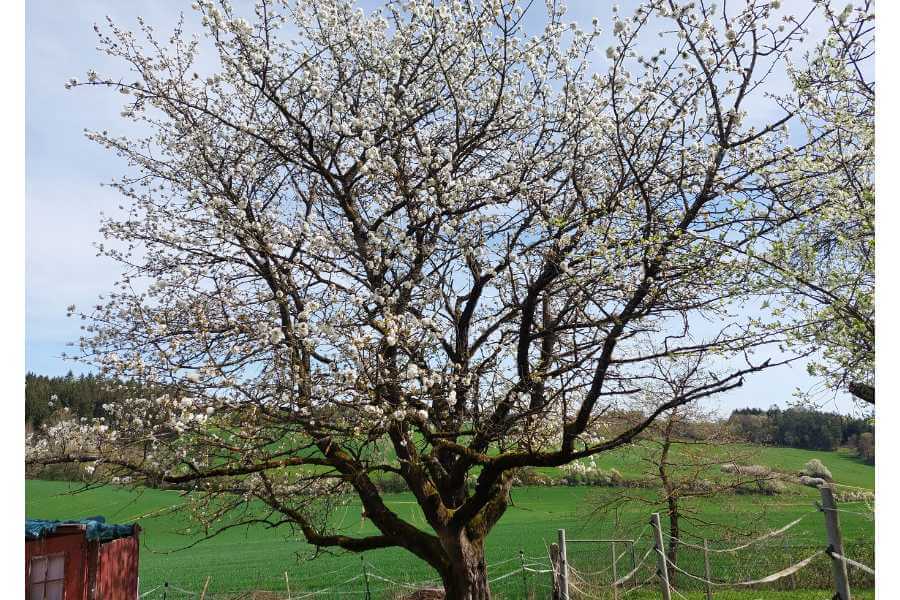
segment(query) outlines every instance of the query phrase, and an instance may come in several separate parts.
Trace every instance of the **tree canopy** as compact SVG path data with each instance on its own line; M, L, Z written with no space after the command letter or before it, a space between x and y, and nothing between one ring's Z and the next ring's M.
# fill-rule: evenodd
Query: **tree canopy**
M787 342L799 324L763 325L738 307L758 297L746 248L797 219L794 196L782 192L796 180L796 154L812 150L817 138L791 145L789 125L802 118L803 98L767 98L766 82L803 38L809 13L791 17L774 1L752 1L721 14L713 4L652 0L627 16L614 11L610 32L567 22L564 7L549 1L543 30L525 33L526 6L512 0L391 2L367 15L345 0L259 1L249 16L223 1L194 4L205 31L201 39L175 31L164 39L143 21L134 33L110 21L97 29L100 49L127 65L127 75L89 73L68 87L113 88L125 97L124 118L137 122L144 136L90 130L88 136L127 160L130 171L112 184L127 201L125 213L105 221L103 252L123 265L122 280L100 305L80 312L89 321L81 355L106 373L164 386L168 394L114 403L105 422L63 422L30 439L29 461L105 463L105 473L192 491L200 517L213 532L232 508L244 507L247 521L292 524L314 545L357 551L398 546L429 563L444 580L448 598L489 598L483 541L505 512L515 469L564 464L627 444L668 409L736 388L744 376L776 364L767 348ZM675 368L686 382L629 426L612 427L603 415L639 401ZM385 473L403 478L428 525L424 529L389 509L374 482ZM380 533L362 537L331 528L322 513L353 495ZM205 74L197 61L204 45L213 47L218 68Z

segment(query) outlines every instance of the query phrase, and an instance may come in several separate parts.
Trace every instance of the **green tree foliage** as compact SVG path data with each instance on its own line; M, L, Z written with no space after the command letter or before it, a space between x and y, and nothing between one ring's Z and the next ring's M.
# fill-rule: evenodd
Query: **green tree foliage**
M106 378L93 374L82 374L76 377L70 370L65 376L52 376L41 375L30 372L25 375L25 421L28 426L38 428L52 419L54 415L91 418L104 416L103 405L120 401L127 398L138 397L148 394L149 390L137 382Z
M856 447L858 455L869 464L875 464L875 439L874 432L866 432L859 435L856 443Z
M765 413L757 414L745 411L738 410L733 412L728 421L729 428L740 438L755 444L762 444L771 443L773 437L773 433L770 420Z
M854 445L859 436L865 433L870 434L874 432L873 426L869 420L801 408L792 408L785 410L774 407L767 410L745 408L733 411L728 420L728 425L735 434L752 443L769 443L781 446L815 450L834 450L843 445Z

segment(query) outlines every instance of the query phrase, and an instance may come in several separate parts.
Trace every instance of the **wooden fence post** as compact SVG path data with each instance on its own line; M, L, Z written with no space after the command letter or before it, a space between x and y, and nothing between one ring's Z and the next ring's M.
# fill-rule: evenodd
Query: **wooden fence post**
M552 600L559 600L560 596L559 553L559 545L556 543L552 543L549 548L551 565L552 585Z
M711 572L709 560L708 543L707 539L704 539L704 552L705 574L706 584L705 582L707 600L712 600L712 594L710 580L711 582Z
M830 486L824 485L819 488L822 500L822 510L825 517L826 529L829 546L829 553L834 552L844 556L839 519L837 512L837 507L833 496L833 492ZM836 600L851 600L850 590L846 564L843 560L832 556L832 570L833 574Z
M529 597L528 591L527 572L524 552L521 548L519 551L520 562L522 571L523 591L524 597Z
M616 560L617 557L616 552L616 546L615 541L611 542L612 558L612 577L614 583L612 587L613 596L613 600L618 600L618 596L617 587L615 583L618 579L617 575Z
M371 600L372 596L371 595L367 570L366 568L365 557L360 555L363 574L365 589L365 593L364 600Z
M638 565L636 559L635 540L632 540L630 544L631 553L632 561L632 569L637 569ZM633 578L632 581L634 581ZM623 582L626 583L628 582Z
M655 535L655 549L657 553L658 573L661 584L663 600L671 600L671 595L668 576L668 570L666 561L665 548L663 540L659 513L653 513L651 517L651 523L654 529Z
M560 600L569 600L568 579L567 551L566 544L565 529L558 529L559 558L560 588Z

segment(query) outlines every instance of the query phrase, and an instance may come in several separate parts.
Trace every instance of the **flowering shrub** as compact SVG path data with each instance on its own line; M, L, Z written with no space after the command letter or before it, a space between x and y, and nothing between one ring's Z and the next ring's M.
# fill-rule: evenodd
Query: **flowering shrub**
M802 473L808 476L823 479L830 482L833 479L830 470L818 459L810 459L804 466Z
M821 478L801 475L798 480L801 485L818 488L819 487L828 484L826 480Z
M560 484L572 486L620 486L626 483L621 474L615 469L605 470L598 467L592 461L585 463L580 461L572 463L561 468L565 475L559 480Z
M755 481L743 483L735 488L735 492L739 494L760 494L769 496L781 494L787 492L787 486L781 480L774 478L760 479Z
M513 477L513 486L521 487L540 486L550 486L559 485L556 480L531 468L517 470Z
M875 500L875 496L874 492L861 489L845 488L841 487L834 491L834 498L839 502L860 502L873 503Z
M721 470L726 473L752 477L766 478L772 475L772 471L769 467L762 465L741 465L734 463L727 463L721 466Z

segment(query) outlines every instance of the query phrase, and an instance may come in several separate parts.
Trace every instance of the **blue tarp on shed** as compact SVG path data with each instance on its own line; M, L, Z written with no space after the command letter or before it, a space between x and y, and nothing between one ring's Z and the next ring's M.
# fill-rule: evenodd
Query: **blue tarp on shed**
M60 521L56 520L26 519L25 526L25 540L38 539L47 535L51 535L60 525L84 525L86 538L91 541L107 541L133 535L135 525L107 524L101 515L78 520Z

